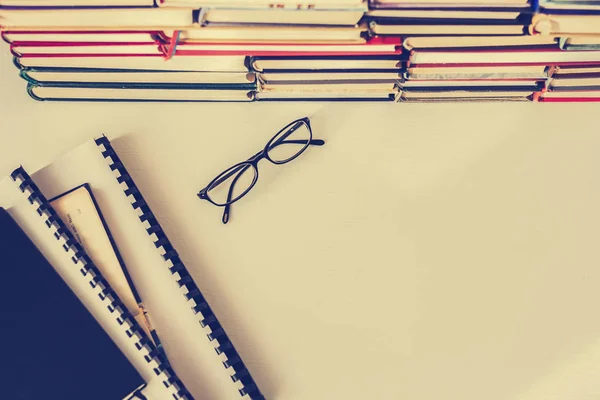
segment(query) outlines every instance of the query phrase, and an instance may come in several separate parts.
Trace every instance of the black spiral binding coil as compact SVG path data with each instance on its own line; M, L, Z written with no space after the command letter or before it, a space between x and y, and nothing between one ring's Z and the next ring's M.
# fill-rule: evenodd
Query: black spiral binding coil
M119 325L125 327L127 336L136 340L135 346L165 386L171 393L174 400L193 400L193 398L171 368L169 363L153 345L143 330L96 267L61 219L23 167L19 167L11 173L12 180L17 183L20 191L27 195L30 204L37 206L36 212L45 219L45 224L50 229L55 229L54 234L55 239L61 243L65 252L72 252L71 260L79 269L82 276L89 279L89 286L100 289L98 296L102 302L107 302L106 306L110 313L114 314Z
M223 363L226 369L232 368L231 380L242 384L239 390L241 396L248 396L248 400L266 400L224 329L199 289L171 243L123 164L107 138L103 136L95 140L98 146L103 149L102 154L105 159L109 160L109 166L112 171L118 171L117 181L126 186L125 193L130 200L133 209L141 212L139 218L142 223L147 222L149 226L146 232L150 235L155 235L157 239L154 244L157 249L164 251L162 255L171 273L176 277L179 287L187 290L185 296L194 313L202 317L200 323L203 328L209 327L212 332L206 335L210 341L215 343L215 351L220 355L224 355L226 359Z

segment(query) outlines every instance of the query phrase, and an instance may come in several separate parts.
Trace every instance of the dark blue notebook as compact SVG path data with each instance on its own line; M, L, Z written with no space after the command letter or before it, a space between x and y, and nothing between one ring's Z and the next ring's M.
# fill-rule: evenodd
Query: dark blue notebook
M63 400L115 400L124 398L145 382L142 378L85 307L7 212L0 207L0 338L3 344L0 378L3 399L20 400L58 399Z

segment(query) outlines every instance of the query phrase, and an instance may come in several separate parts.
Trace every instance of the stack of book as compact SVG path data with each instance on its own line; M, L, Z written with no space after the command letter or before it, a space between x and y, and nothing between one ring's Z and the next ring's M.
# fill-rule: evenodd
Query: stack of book
M21 75L28 83L28 93L37 100L110 101L242 101L265 100L491 101L600 101L600 0L548 0L532 3L527 0L379 0L309 0L305 2L282 0L276 4L257 0L0 0L0 23L3 39L9 43Z

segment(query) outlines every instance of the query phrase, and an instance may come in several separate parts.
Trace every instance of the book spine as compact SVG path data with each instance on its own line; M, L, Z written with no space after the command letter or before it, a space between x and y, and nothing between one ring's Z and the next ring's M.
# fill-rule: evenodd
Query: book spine
M148 235L157 237L154 244L164 260L166 269L168 268L177 284L183 291L188 303L195 314L200 316L200 325L211 332L206 334L208 338L215 346L215 351L219 354L225 356L224 365L227 369L231 368L231 380L241 383L240 395L252 400L261 400L265 399L241 357L184 264L144 198L107 138L103 136L95 141L108 163L109 168L118 173L117 180L121 185L125 187L124 192L131 204L132 208L138 212L140 221L145 224Z
M20 191L24 194L31 205L35 206L37 212L44 222L48 229L51 229L56 240L70 256L75 268L79 268L81 274L93 289L97 291L98 298L114 316L117 323L124 329L127 336L135 341L135 346L143 358L147 362L175 400L193 400L193 398L172 370L167 360L164 359L145 334L142 329L94 264L81 245L77 241L59 216L22 166L11 172L11 178L17 184Z
M25 68L26 68L21 62L19 57L17 57L13 56L13 64L17 69L21 70Z
M29 69L25 68L19 70L19 76L23 79L29 84L37 86L41 85L40 84L40 82L32 78L28 75Z
M347 97L339 98L334 97L328 98L265 98L261 99L259 95L257 100L261 102L304 102L308 103L325 102L361 102L365 103L378 102L392 102L396 101L396 93L392 93L385 97L379 98L351 97L345 98Z

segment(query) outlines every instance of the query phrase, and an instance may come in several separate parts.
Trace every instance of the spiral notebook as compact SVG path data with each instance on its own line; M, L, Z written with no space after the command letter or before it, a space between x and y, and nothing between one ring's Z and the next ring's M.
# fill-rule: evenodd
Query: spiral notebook
M40 190L23 168L18 168L8 177L0 182L0 207L7 210L2 212L2 257L10 266L19 266L2 272L2 297L12 295L14 308L6 308L7 302L3 302L2 320L20 320L11 333L10 351L3 352L10 368L3 369L2 375L16 384L9 387L16 392L9 398L28 399L48 397L72 400L83 398L121 399L134 390L128 397L151 400L160 400L169 398L187 400L192 398L177 377L170 365L129 311ZM69 291L53 272L51 266L75 294L71 297ZM86 376L78 380L76 375L69 375L71 370ZM94 318L85 313L83 305ZM18 274L28 279L18 280Z
M152 327L161 339L164 352L168 356L172 366L191 393L201 397L230 399L241 396L245 399L265 399L240 355L194 281L171 242L139 190L130 174L106 137L102 137L94 141L89 141L42 169L32 174L31 178L48 199L87 183L93 192L106 224L113 236L123 260L150 317Z

